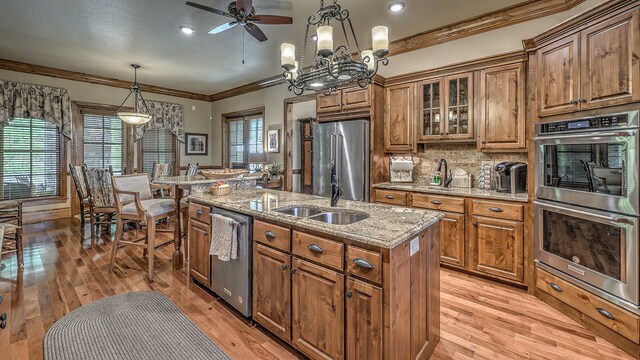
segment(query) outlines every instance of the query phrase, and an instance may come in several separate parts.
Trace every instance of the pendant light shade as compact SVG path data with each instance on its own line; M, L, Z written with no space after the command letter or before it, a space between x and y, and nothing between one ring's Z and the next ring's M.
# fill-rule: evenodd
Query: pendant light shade
M126 123L133 125L141 125L151 120L151 116L144 100L138 83L137 82L137 69L142 66L135 64L130 64L134 69L134 82L131 88L129 95L125 99L117 110L117 114L120 119ZM125 103L132 94L134 94L134 112L121 112L120 110ZM140 97L147 113L143 113L138 110L138 95Z
M333 53L333 28L330 26L321 26L317 28L317 41L318 55L325 57L331 56Z
M291 71L295 66L295 45L288 43L283 43L281 46L281 64L283 68L287 71Z
M380 58L385 57L389 53L388 49L389 47L388 28L384 26L377 26L372 29L372 37L373 53L376 57Z

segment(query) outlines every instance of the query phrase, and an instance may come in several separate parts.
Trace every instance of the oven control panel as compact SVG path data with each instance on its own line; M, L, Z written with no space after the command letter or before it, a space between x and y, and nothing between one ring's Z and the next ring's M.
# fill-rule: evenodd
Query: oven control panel
M592 130L602 128L606 128L626 126L628 122L628 114L617 114L619 115L604 116L574 120L549 123L540 125L541 133L553 133L575 131L591 129Z

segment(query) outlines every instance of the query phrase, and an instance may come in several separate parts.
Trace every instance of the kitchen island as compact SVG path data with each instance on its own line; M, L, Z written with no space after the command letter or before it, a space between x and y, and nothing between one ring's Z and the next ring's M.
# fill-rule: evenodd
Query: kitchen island
M439 283L439 221L443 215L438 212L340 200L335 208L329 207L329 198L271 190L254 189L233 192L224 196L215 196L206 193L190 196L190 220L189 233L191 274L194 279L206 286L210 278L209 235L211 206L253 216L252 302L253 320L312 359L427 359L439 341L440 300Z

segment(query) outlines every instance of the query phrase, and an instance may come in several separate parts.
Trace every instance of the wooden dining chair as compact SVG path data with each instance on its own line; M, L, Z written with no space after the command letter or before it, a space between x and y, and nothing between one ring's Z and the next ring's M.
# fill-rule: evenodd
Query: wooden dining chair
M170 229L156 229L156 222L176 215L176 208L174 199L168 198L154 198L151 190L158 187L150 182L147 174L131 174L133 175L112 176L112 184L115 201L116 219L116 231L109 268L112 272L119 247L129 245L144 248L143 255L148 256L148 279L153 282L155 250L173 243L174 238L160 243L156 243L156 232L174 232ZM123 226L129 222L137 222L146 227L145 235L139 239L123 240L124 231Z
M152 172L150 178L151 183L156 185L152 191L155 197L161 197L159 198L167 197L171 196L172 185L161 185L156 183L157 180L164 177L169 177L171 174L171 164L163 163L158 163L154 162Z
M81 230L84 230L86 218L89 217L89 200L86 186L86 182L84 174L81 166L69 164L69 169L76 191L78 197L80 210L80 220Z
M114 222L115 208L115 203L111 185L112 167L104 168L90 168L85 164L82 168L86 183L89 207L89 215L91 223L91 238L94 239L101 225L106 225L108 230Z
M187 176L193 176L198 174L199 167L199 163L194 164L196 165L191 165L190 162L187 166L187 168L185 174Z
M0 254L4 255L15 252L17 256L17 261L20 268L24 266L23 246L22 225L22 201L9 200L9 201L0 201L0 224L4 229L4 240L2 246L0 246Z

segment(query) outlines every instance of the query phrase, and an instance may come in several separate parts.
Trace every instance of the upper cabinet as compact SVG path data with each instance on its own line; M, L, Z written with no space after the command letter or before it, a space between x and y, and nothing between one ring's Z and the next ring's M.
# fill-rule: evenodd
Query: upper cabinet
M523 62L506 65L485 69L480 72L480 93L478 97L479 111L479 133L478 150L483 151L512 150L526 149L525 98L525 71Z
M448 76L443 78L424 81L418 84L418 105L420 110L419 119L417 141L422 142L449 140L468 140L474 138L473 119L473 73L463 73L452 76Z
M639 10L632 10L587 27L580 31L544 45L537 50L537 70L536 83L538 99L538 115L542 117L625 104L640 100L640 39Z
M373 100L373 84L363 88L356 86L337 90L328 95L318 93L316 101L317 121L327 121L341 120L349 118L362 118L371 116Z
M386 87L385 92L384 134L385 151L390 152L405 152L414 150L415 132L415 121L416 113L415 109L416 87L416 83L408 83Z

